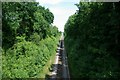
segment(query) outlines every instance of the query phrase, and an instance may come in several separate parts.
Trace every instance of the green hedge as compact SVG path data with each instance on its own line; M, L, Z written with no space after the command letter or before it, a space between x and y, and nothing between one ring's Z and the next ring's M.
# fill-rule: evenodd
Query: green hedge
M25 40L17 43L16 44L15 43L13 47L8 50L7 50L6 54L3 50L2 63L2 67L3 73L2 77L5 78L29 78L33 77L36 78L40 78L40 75L42 75L43 69L46 64L49 60L52 55L56 53L56 50L58 42L59 36L57 39L54 37L49 37L45 39L40 41L37 46L36 44L32 42L26 41Z
M65 38L65 46L68 57L68 61L71 77L72 78L90 78L87 80L102 80L103 78L108 79L114 78L116 80L119 78L120 72L120 29L118 26L120 25L119 23L120 17L119 7L120 7L119 3L91 3L93 2L87 3L81 2L78 4L76 4L79 9L74 15L70 16L65 26L65 34L64 32Z

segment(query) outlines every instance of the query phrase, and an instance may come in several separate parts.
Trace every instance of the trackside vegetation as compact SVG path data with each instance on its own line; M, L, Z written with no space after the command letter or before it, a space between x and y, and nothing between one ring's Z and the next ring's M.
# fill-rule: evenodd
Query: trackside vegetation
M95 2L97 3L91 2L81 2L78 4L75 5L79 8L78 9L75 14L71 15L68 20L65 26L64 31L65 38L65 42L66 54L67 52L69 66L71 79L77 78L81 78L89 80L94 80L113 79L115 80L119 79L120 71L120 2L104 2L106 3L100 2Z
M46 64L51 58L51 57L55 55L57 46L61 33L62 32L59 32L57 27L52 25L54 18L54 16L52 12L44 7L40 6L37 2L2 2L2 78L43 78L45 77L41 77L44 72L44 67L48 64Z

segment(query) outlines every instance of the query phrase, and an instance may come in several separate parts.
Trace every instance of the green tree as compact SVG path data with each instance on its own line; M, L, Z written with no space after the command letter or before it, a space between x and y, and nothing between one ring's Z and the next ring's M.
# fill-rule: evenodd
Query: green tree
M50 9L46 9L35 2L3 2L2 5L2 36L3 40L2 55L2 77L6 79L7 78L11 78L9 79L16 78L45 78L42 76L44 72L44 68L47 64L48 61L49 63L50 58L55 55L59 37L60 37L60 32L59 32L57 27L53 26L52 24L54 17L54 15L48 10Z
M120 62L119 55L119 51L118 47L120 47L119 39L120 35L120 29L116 26L119 26L119 21L120 17L119 12L118 6L119 7L118 3L95 3L89 2L87 3L81 2L78 4L76 4L79 10L73 15L69 17L69 18L65 26L65 46L68 57L68 61L70 69L71 77L76 78L88 78L91 80L95 79L108 78L113 78L118 79L119 77L120 71L119 67Z

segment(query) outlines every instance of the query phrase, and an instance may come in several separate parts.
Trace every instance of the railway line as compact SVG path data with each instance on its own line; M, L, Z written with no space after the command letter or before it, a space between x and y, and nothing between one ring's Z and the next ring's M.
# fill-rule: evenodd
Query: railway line
M47 80L70 80L69 70L67 61L67 57L65 52L64 43L64 38L65 37L61 36L57 50L54 63L53 62L52 69L51 73L48 78L45 79Z

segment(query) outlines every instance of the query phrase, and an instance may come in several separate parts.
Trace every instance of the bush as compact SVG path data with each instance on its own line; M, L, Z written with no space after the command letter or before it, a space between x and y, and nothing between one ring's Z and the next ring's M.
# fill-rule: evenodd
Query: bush
M5 53L3 53L3 58L2 56L3 62L3 67L2 65L3 73L3 78L25 78L34 77L39 78L42 73L43 69L43 68L49 60L52 55L55 54L56 47L57 43L57 38L56 40L53 36L52 38L49 37L43 40L39 41L39 45L34 44L36 43L26 41L22 41L17 43Z
M120 58L119 60L120 51L118 47L120 47L120 43L118 36L120 36L120 33L117 31L120 30L116 27L120 25L118 24L120 16L117 14L119 13L118 6L119 3L88 3L80 2L80 4L76 4L79 9L74 15L70 16L66 24L65 25L65 34L64 32L65 38L65 47L68 57L68 62L70 70L71 78L88 78L91 80L101 79L106 78L113 78L117 80L119 78L120 72L120 68L119 70L120 64Z

